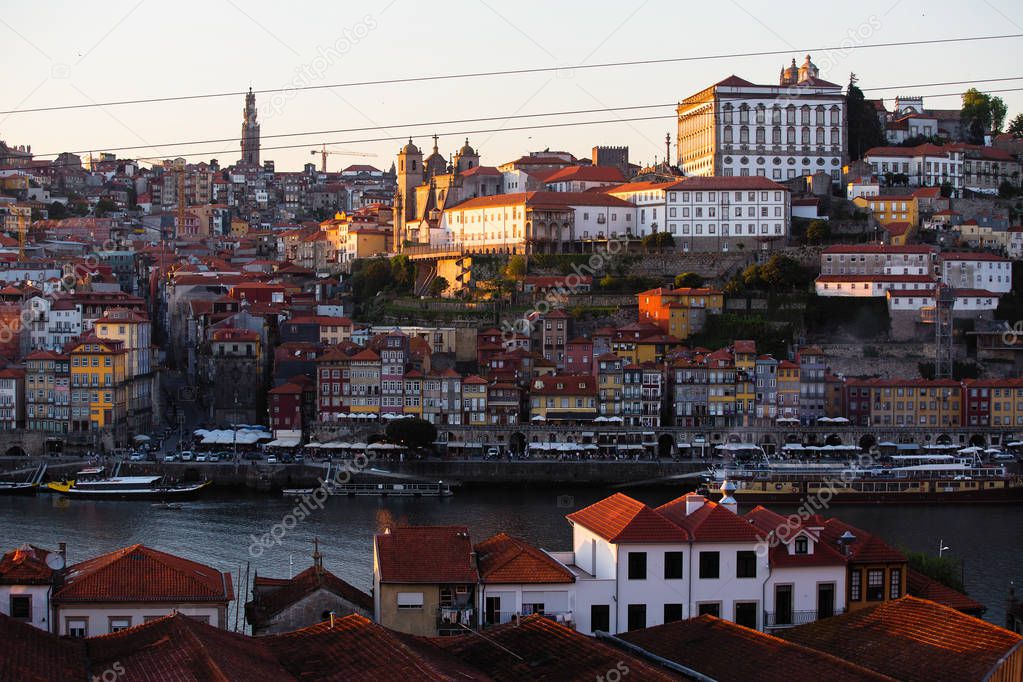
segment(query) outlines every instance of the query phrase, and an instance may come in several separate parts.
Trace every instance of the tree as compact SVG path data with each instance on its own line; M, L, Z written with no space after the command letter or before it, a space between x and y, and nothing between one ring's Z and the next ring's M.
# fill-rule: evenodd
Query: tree
M789 257L775 254L760 269L760 277L767 286L777 289L788 288L798 285L803 279L803 268L797 261Z
M1000 132L1004 124L1007 108L1003 100L999 97L980 92L975 88L971 88L962 95L961 121L966 131L967 141L974 144L983 144L985 135L989 132Z
M1023 138L1023 112L1015 116L1010 123L1006 131L1014 137L1017 138Z
M704 282L703 277L696 273L690 272L686 272L676 276L674 280L674 286L677 288L698 288L703 286Z
M656 232L648 235L644 236L641 243L646 248L655 248L659 249L670 248L674 246L674 239L670 233L666 232Z
M865 100L863 93L856 85L857 79L855 74L851 74L847 95L848 146L851 160L859 160L869 148L886 145L886 137L880 120L872 103Z
M432 296L437 297L441 296L450 286L450 285L447 279L441 276L436 276L430 284L429 288L429 292Z
M117 210L116 204L110 198L101 198L98 202L95 208L95 215L98 217L102 217L108 213Z
M814 244L820 244L830 237L830 227L828 222L823 220L814 220L809 226L806 234L808 241Z
M524 256L520 255L514 255L509 258L508 264L505 269L505 276L510 279L515 280L520 280L524 278L527 273L527 264Z
M760 267L756 264L752 264L743 270L741 277L741 283L749 288L758 288L762 283L760 272Z
M397 255L391 258L390 263L391 274L393 283L396 289L403 290L411 290L415 282L415 267L407 255Z
M60 202L54 201L48 207L48 216L50 219L57 220L63 219L67 213L66 207Z
M356 269L351 278L352 290L357 300L368 301L385 289L392 280L392 273L390 263L382 258L375 258L368 261L356 261Z
M941 184L940 189L941 196L944 198L950 198L954 192L953 187L950 182L946 181Z
M437 429L431 422L418 418L393 419L385 428L385 435L391 442L411 447L430 447L437 439Z
M955 590L965 594L965 588L963 583L961 566L954 559L930 555L920 552L914 552L903 549L909 567Z

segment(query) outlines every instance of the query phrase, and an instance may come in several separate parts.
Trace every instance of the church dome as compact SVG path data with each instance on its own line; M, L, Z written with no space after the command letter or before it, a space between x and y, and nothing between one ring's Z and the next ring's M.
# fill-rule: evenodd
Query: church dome
M462 148L458 151L459 156L477 156L476 151L470 146L468 138L466 138L465 143Z
M402 148L400 153L409 154L419 154L422 152L414 144L410 136L408 143Z

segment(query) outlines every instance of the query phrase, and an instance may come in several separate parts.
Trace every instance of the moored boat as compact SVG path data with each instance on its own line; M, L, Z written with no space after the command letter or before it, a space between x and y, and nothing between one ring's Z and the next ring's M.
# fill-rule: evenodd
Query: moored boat
M105 500L138 500L161 501L188 499L196 496L213 483L209 481L183 484L169 484L163 481L163 477L158 475L103 477L103 468L94 468L81 471L75 479L49 483L47 487L54 492L70 498Z
M0 496L7 495L35 495L39 489L39 484L27 482L18 482L0 481Z

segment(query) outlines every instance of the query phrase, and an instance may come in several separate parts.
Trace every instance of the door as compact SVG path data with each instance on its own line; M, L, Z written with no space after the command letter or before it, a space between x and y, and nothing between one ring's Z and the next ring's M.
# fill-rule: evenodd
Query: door
M485 597L485 625L492 625L500 623L501 609L501 597Z
M817 620L830 617L834 615L835 597L835 585L831 583L818 584L817 599Z
M775 591L775 625L793 625L792 596L792 585L777 585Z
M734 606L734 622L739 625L753 629L757 629L758 621L758 606L756 602L737 602Z

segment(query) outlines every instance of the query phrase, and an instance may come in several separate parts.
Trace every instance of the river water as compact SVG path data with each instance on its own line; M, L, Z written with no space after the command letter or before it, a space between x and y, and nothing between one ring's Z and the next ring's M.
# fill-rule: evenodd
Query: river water
M368 593L372 585L372 535L394 525L467 525L475 542L503 531L549 550L570 550L572 533L564 515L606 496L610 490L594 488L553 487L524 489L462 489L451 498L331 498L283 536L280 543L265 548L253 540L269 532L294 508L294 501L270 495L215 492L178 510L155 508L144 502L100 502L69 500L45 494L33 498L0 497L0 549L6 552L25 542L53 549L58 542L67 542L70 563L137 542L198 561L235 574L236 592L247 563L251 574L285 578L310 566L313 539L318 537L326 568ZM1023 507L1015 505L935 506L918 505L886 506L840 506L825 513L877 534L891 544L916 551L937 553L940 541L950 548L944 555L963 561L967 592L988 607L985 619L1002 626L1010 580L1023 585ZM634 488L627 493L654 506L685 492L678 488Z

